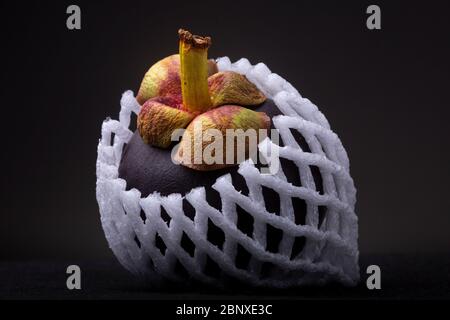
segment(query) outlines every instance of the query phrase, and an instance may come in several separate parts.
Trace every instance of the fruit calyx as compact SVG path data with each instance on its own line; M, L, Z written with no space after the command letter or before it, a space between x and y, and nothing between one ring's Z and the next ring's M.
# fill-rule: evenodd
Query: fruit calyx
M224 139L226 129L257 130L270 128L270 120L265 113L256 112L242 106L254 106L263 103L266 99L263 93L243 75L230 71L218 72L216 63L208 59L207 55L211 42L211 38L195 35L183 29L179 29L179 55L172 55L154 64L146 74L141 84L137 99L142 106L137 122L140 135L145 143L162 148L168 148L172 143L171 134L177 129L184 129L188 127L189 132L197 136L199 132L194 132L190 123L205 124L207 129L215 129L221 132ZM213 165L202 162L190 166L186 160L192 158L185 152L184 157L178 156L180 163L190 168L203 171L219 169L226 165ZM189 150L188 145L192 140L183 135L180 145L182 150ZM209 143L205 143L202 148L207 148Z

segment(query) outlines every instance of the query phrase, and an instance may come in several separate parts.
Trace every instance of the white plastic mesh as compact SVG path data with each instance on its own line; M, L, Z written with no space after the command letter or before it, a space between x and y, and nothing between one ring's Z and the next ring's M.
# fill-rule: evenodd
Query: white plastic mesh
M296 186L288 182L281 169L276 175L264 175L249 161L242 163L238 171L244 178L249 190L248 197L233 187L230 174L220 177L212 187L220 193L222 201L221 211L210 206L206 200L204 187L195 188L185 195L175 194L164 196L154 193L142 199L139 189L126 190L126 182L118 177L118 169L124 144L130 140L132 133L129 128L131 112L138 114L140 107L130 90L122 95L119 121L108 119L102 124L102 137L98 146L97 173L97 194L102 224L108 243L121 264L131 272L144 276L154 283L166 278L177 281L187 281L174 267L181 263L190 278L204 283L222 285L224 278L231 277L252 285L275 287L287 287L308 284L323 284L331 280L354 286L359 279L357 236L358 232L357 217L354 211L356 190L349 172L349 161L345 150L337 135L332 131L326 118L311 101L302 97L295 88L277 74L273 73L262 63L252 66L246 58L232 64L226 56L217 60L219 71L230 70L243 74L273 101L284 114L273 118L274 126L278 129L285 146L280 148L267 139L259 147L262 151L270 145L279 149L280 157L292 160L298 167L302 185ZM237 227L237 205L250 214L254 219L253 234L250 238ZM275 190L280 198L280 213L276 214L266 211L262 190L263 186ZM267 224L283 232L277 253L266 250ZM304 225L296 225L292 201L293 197L304 199L307 211ZM222 248L211 243L207 236L210 221L224 232L225 238ZM241 268L235 264L238 247L244 248L251 256L247 267ZM323 195L317 191L310 166L318 166L323 182ZM205 274L207 260L213 260L221 270L221 276L216 277ZM310 152L304 152L291 133L291 129L299 131L309 146ZM195 217L193 221L183 213L183 203L186 199L195 208ZM300 253L292 257L295 239L307 239ZM188 237L194 250L192 255L181 247L182 238ZM276 271L264 276L262 270L264 264L270 264ZM319 226L319 206L326 207L325 217ZM170 217L170 224L163 220L161 207ZM145 222L140 215L145 213Z

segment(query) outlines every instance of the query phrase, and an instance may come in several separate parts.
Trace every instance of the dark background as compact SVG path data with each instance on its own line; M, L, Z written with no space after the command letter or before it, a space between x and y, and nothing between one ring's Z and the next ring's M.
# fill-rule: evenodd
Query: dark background
M357 214L360 220L360 250L363 255L408 254L419 261L430 254L448 256L450 252L449 139L449 84L450 30L449 7L446 2L376 1L382 12L382 30L371 31L366 28L366 8L373 2L361 1L253 1L185 1L181 3L170 1L56 1L2 2L0 6L2 67L1 76L2 186L2 205L0 217L0 261L64 260L72 262L112 258L101 228L95 193L95 171L96 151L102 121L108 116L118 118L119 100L123 91L130 89L136 91L145 72L156 61L178 51L177 29L182 27L214 38L209 57L229 56L233 62L244 56L254 64L260 61L292 83L304 97L311 99L327 117L333 129L342 139L351 159L351 172L358 190ZM66 27L66 7L72 3L81 6L82 30L69 32Z

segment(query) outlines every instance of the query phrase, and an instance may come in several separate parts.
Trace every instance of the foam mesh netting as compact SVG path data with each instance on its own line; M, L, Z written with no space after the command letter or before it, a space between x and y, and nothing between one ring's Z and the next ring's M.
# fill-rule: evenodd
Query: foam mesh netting
M218 210L207 203L204 187L195 188L185 195L175 194L164 196L154 193L142 198L139 190L126 188L126 182L118 177L118 170L124 145L134 134L129 128L132 113L139 114L140 107L130 90L122 95L119 121L108 119L102 124L102 135L98 147L97 172L97 196L103 229L110 247L122 265L131 272L146 277L152 284L167 279L178 281L197 281L209 284L222 285L231 278L255 286L288 287L337 281L345 285L354 285L359 281L358 250L358 225L355 213L356 191L350 174L347 154L338 136L332 131L326 118L311 101L301 96L295 88L260 62L253 67L246 58L233 63L226 57L216 60L220 71L230 70L243 74L277 105L283 114L271 119L278 130L284 145L280 148L267 139L258 146L263 151L271 145L279 150L280 159L286 159L296 164L299 170L300 184L291 184L281 169L275 175L261 174L251 161L242 162L238 171L245 180L249 191L247 196L233 188L230 174L218 178L212 188L219 192L222 200L222 209ZM270 212L264 201L263 189L278 193L279 199L279 212ZM302 200L306 213L302 221L298 223L293 203ZM253 227L248 233L238 227L240 218L250 219ZM316 166L322 178L322 191L316 185L312 171ZM301 134L310 149L302 148L292 134L296 131ZM185 201L196 210L192 221L184 212ZM211 229L222 237L210 238ZM273 234L279 235L274 248ZM272 238L268 240L269 230Z

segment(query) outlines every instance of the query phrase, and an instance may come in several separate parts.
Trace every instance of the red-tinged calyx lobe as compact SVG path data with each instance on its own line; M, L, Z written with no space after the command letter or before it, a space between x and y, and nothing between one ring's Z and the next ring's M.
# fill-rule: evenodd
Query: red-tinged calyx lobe
M196 118L211 124L216 129L223 131L227 129L240 129L244 130L251 129L266 129L270 127L270 118L263 112L258 112L236 105L223 105L225 106L218 107L204 113Z
M159 96L172 95L176 95L180 94L181 90L179 71L179 55L171 55L159 61L152 66L145 75L137 95L137 101L142 105L149 99Z
M224 72L219 72L213 75L208 78L208 84L211 96L212 103L214 106L218 106L228 104L234 104L246 106L253 106L262 104L266 99L265 95L252 83L244 76L235 72L226 71Z
M167 105L159 102L157 97L146 101L142 107L137 120L137 126L140 134L144 142L151 145L163 148L169 147L172 142L171 137L172 133L177 129L184 128L191 122L194 117L192 113L187 112Z
M207 51L211 43L210 37L203 37L194 35L180 28L179 32L179 54L170 56L161 60L151 67L143 79L137 98L142 107L138 119L138 130L144 142L157 147L167 148L172 144L171 135L177 129L182 129L187 127L187 131L195 135L210 129L215 129L225 134L227 129L240 129L244 131L250 129L268 129L270 125L270 120L265 113L257 112L247 109L241 106L254 106L263 103L267 98L246 77L234 72L218 72L215 62L207 59ZM219 169L225 166L201 162L195 165L189 165L187 159L194 155L186 154L187 147L193 141L185 135L181 139L179 151L176 155L180 163L191 168L202 171ZM193 130L195 124L202 124L204 128L200 132ZM206 143L203 147L209 147Z
M183 135L177 151L174 156L174 160L187 167L200 171L207 171L216 170L235 165L256 154L256 146L260 138L260 129L265 130L269 130L271 122L269 117L264 112L257 112L240 106L232 105L224 105L205 112L195 118L188 126Z

